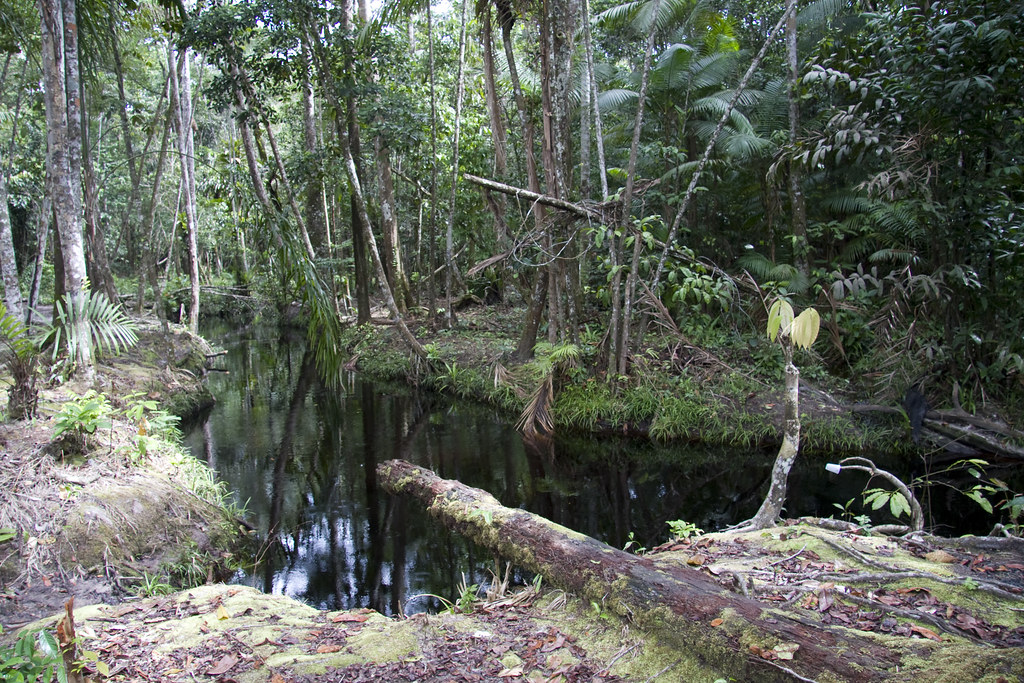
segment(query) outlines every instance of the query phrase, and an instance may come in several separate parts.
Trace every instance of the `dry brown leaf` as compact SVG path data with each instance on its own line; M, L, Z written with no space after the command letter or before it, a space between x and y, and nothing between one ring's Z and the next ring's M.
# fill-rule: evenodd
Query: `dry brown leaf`
M324 644L317 647L316 652L320 654L336 653L342 650L344 646L337 644Z
M224 654L214 667L204 672L208 675L215 676L220 676L227 672L238 663L239 659L235 654Z
M911 632L916 633L932 640L941 642L941 638L933 631L927 628L921 626L915 625L911 625Z
M331 621L336 623L341 622L364 622L368 620L369 616L365 614L342 613L336 615L331 618Z
M523 666L517 666L515 667L503 669L500 673L499 671L498 677L504 678L519 677L523 675Z
M924 555L925 559L936 563L949 564L957 562L957 560L953 555L943 550L939 549L930 552Z

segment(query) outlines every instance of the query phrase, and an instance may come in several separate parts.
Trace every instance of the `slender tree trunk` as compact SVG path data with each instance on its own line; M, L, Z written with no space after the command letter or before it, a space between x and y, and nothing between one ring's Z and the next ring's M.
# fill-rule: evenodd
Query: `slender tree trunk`
M457 324L453 303L453 280L456 267L454 253L454 228L459 171L461 120L464 92L465 54L467 14L466 0L462 0L459 45L459 58L456 82L456 94L454 132L452 144L452 171L448 218L446 229L445 274L446 324L448 328L452 328Z
M531 191L540 195L541 191L534 147L534 129L517 69L511 34L515 19L510 3L500 2L496 4L499 22L502 30L502 40L519 120L525 156L528 186ZM521 360L526 360L532 357L548 294L547 282L542 283L534 281L533 292L517 347L517 357ZM539 235L544 232L546 212L540 205L534 205L533 210L535 231ZM546 280L546 274L538 269L533 277Z
M623 203L620 227L621 235L619 239L620 250L632 228L631 208L634 188L634 180L643 120L646 94L655 39L657 18L660 10L661 0L654 0L651 23L644 58L638 102L628 164L626 184L623 194ZM638 265L642 244L641 236L637 234L634 238L634 248L627 280L618 338L615 345L616 366L618 374L626 374L629 348L632 308L635 297Z
M141 189L141 173L136 161L130 123L128 117L128 104L124 83L123 65L119 45L118 30L115 24L115 13L111 7L108 16L108 25L111 49L120 105L118 109L122 138L125 150L131 187L130 194L122 215L120 237L126 241L127 260L131 269L135 271L137 255L136 242L130 226ZM157 107L158 113L160 108L159 103Z
M302 86L303 116L303 131L306 154L312 162L312 166L315 170L310 173L306 184L305 199L305 209L307 228L314 251L318 249L322 251L329 242L327 234L323 197L323 178L320 165L315 104L312 76L312 64L308 39L304 32L301 48L302 52L303 78Z
M809 273L809 245L807 239L807 226L806 203L801 184L801 167L798 162L792 161L788 164L788 185L791 214L791 229L793 238L794 262L798 271L806 277ZM797 47L797 0L787 0L787 9L788 15L786 26L787 61L789 81L788 95L789 113L789 145L795 152L800 122L799 87L800 74Z
M784 437L773 467L769 490L758 511L748 524L755 529L763 529L774 525L781 516L787 493L788 477L799 451L801 425L799 417L799 372L792 361L792 346L787 340L783 346L786 360L785 371L785 412Z
M405 313L413 304L411 289L404 267L398 225L391 160L391 151L382 135L375 138L375 150L381 195L380 200L383 243L386 275L395 295L400 312Z
M103 292L111 302L117 303L119 298L114 279L110 269L106 246L106 240L100 214L98 185L92 162L93 152L89 136L89 122L87 114L83 119L82 131L83 149L83 172L85 195L84 209L87 270L94 290ZM80 98L84 105L86 101L84 85L80 82ZM87 112L87 107L83 106L83 111Z
M694 172L672 224L658 263L652 283L649 289L656 294L668 252L674 243L680 224L695 193L698 182L720 134L751 78L758 68L770 46L795 9L795 4L787 2L786 10L769 33L760 49L737 86L706 146L703 154Z
M384 294L387 306L403 338L415 354L421 358L426 358L426 351L411 332L406 324L402 315L399 310L388 282L383 264L370 226L370 222L350 144L347 140L343 140L342 147L346 172L350 186L350 190L358 212L360 216L360 223L364 232L363 236L366 243L382 290Z
M192 125L192 116L190 62L187 50L179 52L176 60L173 48L168 44L168 62L170 73L171 108L175 112L174 121L176 130L182 192L184 203L189 262L190 306L188 321L189 330L194 334L198 334L200 282L199 275L197 208L194 172L194 139Z
M428 259L429 263L428 288L428 305L429 315L433 319L436 314L437 287L435 278L437 266L436 245L436 228L437 184L438 174L437 161L437 122L436 99L436 82L433 25L433 14L429 1L426 8L428 43L431 124L431 156L430 207L428 237Z
M0 168L0 271L3 277L4 287L4 301L8 315L20 321L24 319L22 300L22 295L20 290L10 217L9 212L6 173Z
M47 173L52 182L52 199L60 245L65 294L71 306L80 311L84 308L86 271L81 222L81 120L78 93L79 72L76 9L75 0L39 0L41 19L41 38L47 130ZM87 320L82 316L75 316L75 352L76 370L88 383L95 377L92 354L92 341Z
M33 274L25 316L26 325L31 325L33 318L33 312L38 302L41 285L44 262L46 253L49 233L51 228L52 208L51 194L48 181L47 188L42 199L42 207L37 214L37 247L35 255ZM40 203L36 202L37 208Z
M155 243L155 230L156 214L170 141L170 131L172 127L173 109L169 104L166 113L156 167L154 173L153 185L146 214L142 228L144 253L142 266L143 272L138 275L136 312L141 313L143 305L145 282L148 277L151 281L154 297L154 309L161 320L166 321L157 277L158 267L158 253Z
M492 140L494 148L494 175L504 182L508 180L507 175L507 139L504 121L502 117L495 78L494 49L492 22L492 9L489 3L480 17L485 94L489 117ZM500 253L508 248L508 230L505 216L506 201L503 196L499 195L487 200L495 216L495 228L497 249Z

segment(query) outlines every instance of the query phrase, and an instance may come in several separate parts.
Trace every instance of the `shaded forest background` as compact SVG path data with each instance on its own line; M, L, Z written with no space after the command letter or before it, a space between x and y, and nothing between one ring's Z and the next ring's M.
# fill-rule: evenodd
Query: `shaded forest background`
M369 321L372 302L384 302L414 354L429 355L406 323L457 327L457 303L467 294L524 305L517 354L526 359L539 339L555 344L601 344L598 371L611 379L629 374L644 339L669 327L697 346L740 349L755 363L782 366L778 349L764 337L767 304L779 296L821 312L823 335L811 363L875 396L925 382L934 397L954 396L970 411L992 401L1024 406L1024 256L1021 214L1024 203L1024 3L1016 1L942 3L820 0L779 4L733 0L648 0L619 4L584 0L492 1L438 5L396 0L379 7L289 0L201 3L99 0L7 0L0 9L0 255L7 312L26 318L43 303L96 291L139 309L152 303L196 329L202 307L215 299L254 293L281 304L302 301L321 362L337 355L340 318Z

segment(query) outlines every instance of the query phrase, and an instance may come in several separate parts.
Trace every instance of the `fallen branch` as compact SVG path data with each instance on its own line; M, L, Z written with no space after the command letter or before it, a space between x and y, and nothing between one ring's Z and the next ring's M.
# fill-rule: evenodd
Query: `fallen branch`
M603 217L600 212L578 204L495 181L464 173L463 176L465 180L491 190L499 192L572 213L583 218L603 221Z

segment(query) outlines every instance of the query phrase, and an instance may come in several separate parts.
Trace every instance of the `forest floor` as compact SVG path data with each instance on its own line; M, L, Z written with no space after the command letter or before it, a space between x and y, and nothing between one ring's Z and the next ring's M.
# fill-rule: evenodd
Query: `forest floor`
M0 545L0 620L6 637L41 616L35 626L53 627L66 600L74 596L78 641L86 671L96 680L327 682L332 681L481 681L718 680L721 672L659 644L659 637L583 598L548 589L497 587L490 596L462 601L453 613L390 619L368 611L322 612L286 598L216 583L216 568L229 565L236 531L219 506L215 483L173 449L158 448L139 458L139 424L125 415L133 401L181 397L180 411L204 399L200 372L209 349L147 324L139 347L102 365L98 387L111 398L111 424L93 439L89 453L65 458L53 444L56 411L87 388L71 384L43 388L36 419L0 425L6 467L0 473L0 528L17 531ZM671 542L646 554L656 562L684 565L713 577L725 588L822 625L873 633L894 649L903 641L934 647L930 680L1024 681L1024 549L1013 539L966 541L925 536L899 540L873 536L855 526L805 520L762 533L704 535ZM459 395L486 400L516 411L544 370L511 362L520 311L479 307L463 313L458 332L421 324L413 330L431 348L433 371L418 369L385 324L378 324L349 336L354 365L379 376L418 381ZM746 382L707 384L702 398L752 414L772 428L754 436L768 441L782 423L775 385L677 340L640 361L649 378L656 363L702 379L745 376ZM624 405L607 405L583 421L557 417L555 423L635 434L649 433L658 421L651 413L630 419L613 413ZM821 419L848 419L845 407L825 393L806 389L801 408ZM165 591L152 578L174 566L179 578L209 585L146 599L135 595ZM753 645L749 656L772 660L792 655ZM577 377L561 387L593 385ZM718 415L716 423L752 423Z

